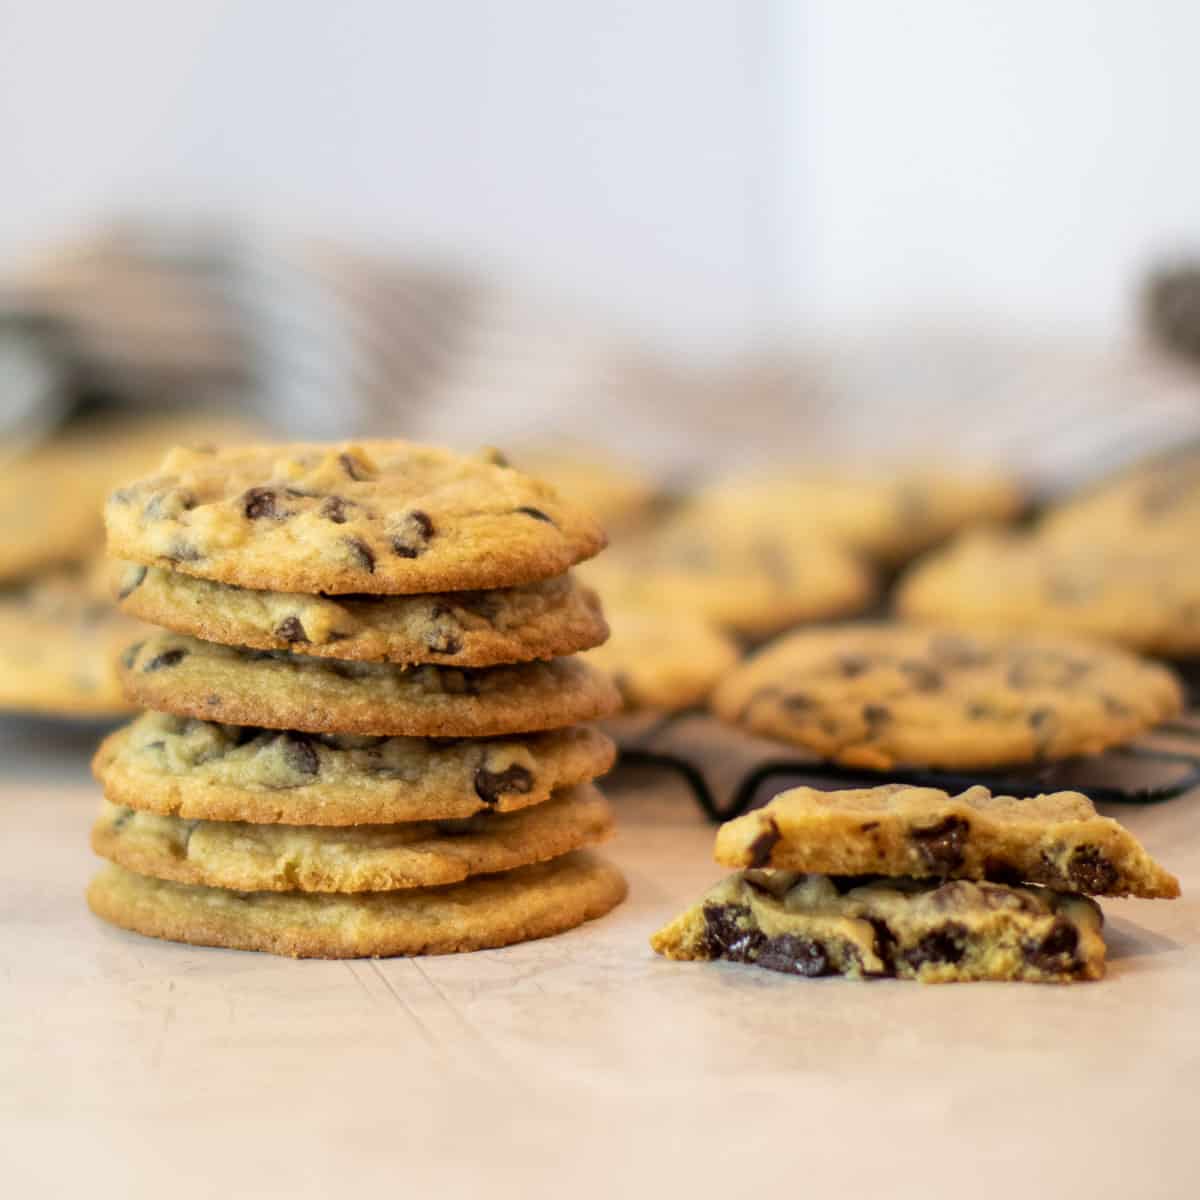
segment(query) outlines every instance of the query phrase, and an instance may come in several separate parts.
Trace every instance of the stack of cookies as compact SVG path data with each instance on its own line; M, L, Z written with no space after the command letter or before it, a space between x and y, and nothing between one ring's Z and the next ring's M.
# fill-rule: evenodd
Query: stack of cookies
M1180 886L1121 825L1097 814L1087 797L1070 791L1020 800L974 786L956 797L941 791L891 785L862 790L824 792L802 787L779 795L767 807L725 824L717 834L716 861L739 869L651 939L654 950L672 959L723 959L801 976L895 977L929 983L982 980L1068 982L1102 978L1106 966L1101 912L1091 895L1176 898Z
M596 597L567 572L605 544L600 527L546 486L489 458L471 459L394 440L335 446L300 445L169 453L157 474L114 492L105 510L110 552L121 561L118 598L125 612L165 628L128 649L122 678L129 697L150 710L105 741L94 762L107 799L93 832L93 848L112 862L92 883L88 902L98 915L129 930L186 942L318 957L441 953L504 945L560 932L611 910L626 894L620 873L582 848L609 833L612 814L591 782L611 765L615 749L603 733L580 723L614 713L620 698L606 676L572 655L600 644L608 633Z

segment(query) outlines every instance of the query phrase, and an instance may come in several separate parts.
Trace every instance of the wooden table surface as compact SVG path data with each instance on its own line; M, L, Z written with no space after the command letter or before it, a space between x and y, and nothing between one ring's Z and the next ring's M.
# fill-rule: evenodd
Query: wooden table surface
M556 939L486 953L415 960L308 962L156 942L107 927L89 915L81 896L93 864L85 840L98 795L85 770L94 731L9 722L0 726L3 951L0 968L0 1191L15 1198L77 1195L138 1197L386 1195L516 1197L739 1195L782 1184L794 1196L1193 1197L1200 1195L1200 793L1156 807L1113 810L1180 876L1186 895L1179 902L1108 902L1109 976L1103 983L1066 987L991 984L933 987L887 981L800 980L731 965L671 964L650 954L646 937L720 874L710 861L712 833L675 785L644 773L612 782L621 829L608 851L630 877L630 899L610 917Z

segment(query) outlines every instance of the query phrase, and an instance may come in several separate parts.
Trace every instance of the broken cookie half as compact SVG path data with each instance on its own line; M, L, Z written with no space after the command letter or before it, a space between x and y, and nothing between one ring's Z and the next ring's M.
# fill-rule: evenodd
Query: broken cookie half
M731 960L799 976L895 977L923 982L996 981L1070 982L1104 977L1103 915L1095 901L1080 893L1170 898L1179 895L1178 883L1117 823L1098 816L1085 796L1069 792L1022 801L973 788L955 798L937 790L891 787L824 793L802 788L784 793L765 808L724 825L717 835L717 861L745 868L722 881L650 940L654 950L671 959Z

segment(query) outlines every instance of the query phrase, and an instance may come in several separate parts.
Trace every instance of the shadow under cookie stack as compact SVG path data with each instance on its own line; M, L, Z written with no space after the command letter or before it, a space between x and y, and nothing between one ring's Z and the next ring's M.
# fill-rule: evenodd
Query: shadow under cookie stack
M620 872L583 848L611 832L611 812L592 781L612 765L614 745L586 722L615 712L620 700L608 678L576 657L608 636L597 598L568 572L605 544L600 527L546 486L488 457L467 458L399 441L333 446L305 445L171 451L157 474L115 491L105 509L121 607L164 630L130 647L122 663L128 697L150 710L103 742L93 765L106 797L91 838L94 850L111 861L88 889L89 905L103 919L143 934L196 944L328 958L455 952L501 946L559 933L610 911L626 894Z

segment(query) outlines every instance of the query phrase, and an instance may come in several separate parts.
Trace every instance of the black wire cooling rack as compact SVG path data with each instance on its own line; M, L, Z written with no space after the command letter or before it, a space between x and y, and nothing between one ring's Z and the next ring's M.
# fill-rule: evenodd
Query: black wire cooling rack
M1134 743L1095 756L1002 771L965 773L927 769L892 769L883 774L828 763L726 725L701 709L665 715L650 714L622 716L608 727L620 747L619 765L660 770L681 778L708 819L718 823L740 815L785 787L804 785L817 787L872 786L885 780L955 792L980 783L994 793L1026 797L1057 790L1079 790L1098 803L1156 804L1176 797L1200 784L1200 710L1194 709L1183 718L1161 725Z

